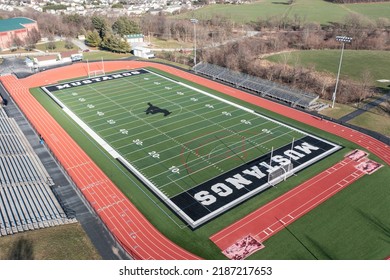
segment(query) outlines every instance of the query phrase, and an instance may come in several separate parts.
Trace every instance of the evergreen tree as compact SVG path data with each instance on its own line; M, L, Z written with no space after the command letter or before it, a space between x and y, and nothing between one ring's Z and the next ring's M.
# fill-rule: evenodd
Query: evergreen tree
M130 52L130 45L120 37L111 33L109 33L103 40L100 46L103 49L108 50L114 52L121 53L125 53Z
M95 31L88 31L86 38L86 44L92 47L97 47L101 44L102 40L98 32L99 31L93 30Z
M91 20L92 20L93 27L96 29L99 34L100 38L103 39L106 35L109 31L110 32L109 26L105 18L97 16L93 16Z
M119 17L114 23L112 26L112 30L117 34L121 36L133 34L138 34L140 33L140 29L137 23L125 17Z

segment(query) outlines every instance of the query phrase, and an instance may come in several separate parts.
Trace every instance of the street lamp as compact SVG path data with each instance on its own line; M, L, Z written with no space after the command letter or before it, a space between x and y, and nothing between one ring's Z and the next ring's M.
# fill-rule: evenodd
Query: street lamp
M190 19L191 23L193 23L194 29L194 67L197 64L196 59L196 25L198 22L198 20L196 19Z
M336 99L336 94L338 86L339 78L342 62L343 55L345 43L350 43L352 42L352 38L351 37L343 36L336 36L336 40L342 43L342 48L341 55L339 63L338 72L337 76L335 89L332 98L332 108L334 108L334 104Z

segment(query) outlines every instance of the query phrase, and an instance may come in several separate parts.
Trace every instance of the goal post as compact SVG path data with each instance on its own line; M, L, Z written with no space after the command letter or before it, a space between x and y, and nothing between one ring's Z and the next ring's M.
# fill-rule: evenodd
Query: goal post
M279 182L284 181L293 174L292 169L293 171L293 165L292 163L288 163L290 164L282 165L276 169L269 173L268 178L268 183L272 185L278 184Z
M101 59L101 65L97 64L98 68L99 69L91 69L90 64L90 63L87 58L87 67L88 77L91 78L100 76L104 76L105 74L104 63L103 56Z

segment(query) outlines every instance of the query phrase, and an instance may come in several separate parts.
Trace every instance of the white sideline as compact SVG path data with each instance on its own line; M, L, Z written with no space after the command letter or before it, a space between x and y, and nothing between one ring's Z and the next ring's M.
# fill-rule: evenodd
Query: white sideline
M116 159L121 155L114 149L104 140L95 132L84 122L76 115L63 103L48 90L44 86L42 89L59 105L60 105L65 113L83 129L100 145L113 157Z

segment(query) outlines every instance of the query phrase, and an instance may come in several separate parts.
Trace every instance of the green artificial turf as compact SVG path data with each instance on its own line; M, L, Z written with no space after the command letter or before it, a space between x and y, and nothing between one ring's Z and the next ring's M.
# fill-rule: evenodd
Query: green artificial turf
M384 252L390 252L390 244L386 241L386 230L381 230L381 225L388 224L389 200L386 195L389 191L386 184L390 179L389 167L385 166L376 173L368 175L354 183L276 235L265 242L266 248L254 254L249 258L262 259L310 259L315 258L326 259L330 258L345 259L380 259L385 257ZM158 199L142 184L128 172L106 152L71 119L40 89L33 89L32 92L37 99L100 167L136 206L162 233L182 247L206 259L221 259L225 258L217 247L209 240L210 236L268 202L341 160L346 152L358 146L340 138L317 129L278 115L274 113L181 79L163 72L152 69L154 71L200 89L253 109L265 115L329 140L341 145L346 148L304 170L276 187L252 198L195 230L184 227L183 223ZM361 246L361 240L367 241L371 240L372 246ZM372 159L380 161L377 157L370 155Z

